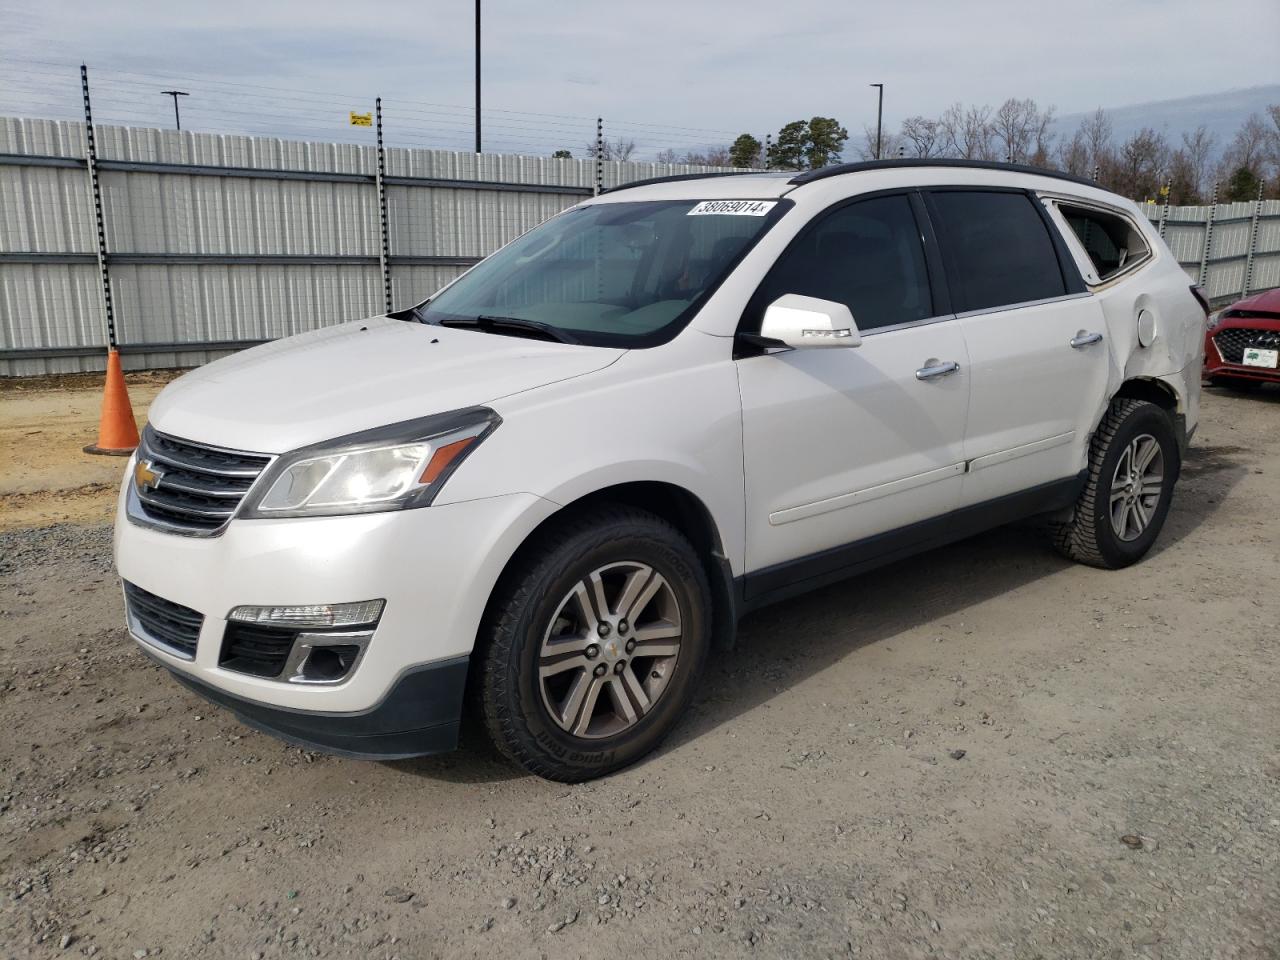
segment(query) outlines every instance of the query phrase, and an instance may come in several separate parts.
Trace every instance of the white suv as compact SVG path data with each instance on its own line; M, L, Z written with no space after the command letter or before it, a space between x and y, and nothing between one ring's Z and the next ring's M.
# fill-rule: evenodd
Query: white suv
M180 681L254 725L293 742L362 758L410 757L454 748L466 705L504 753L537 775L571 782L604 774L651 752L688 706L711 647L732 643L737 617L764 604L1017 518L1046 514L1057 548L1085 563L1114 569L1142 558L1161 529L1197 413L1205 311L1198 295L1136 205L1084 181L1006 164L888 161L789 174L672 178L629 186L577 205L519 238L413 309L274 342L189 372L161 393L121 491L115 543L132 636Z

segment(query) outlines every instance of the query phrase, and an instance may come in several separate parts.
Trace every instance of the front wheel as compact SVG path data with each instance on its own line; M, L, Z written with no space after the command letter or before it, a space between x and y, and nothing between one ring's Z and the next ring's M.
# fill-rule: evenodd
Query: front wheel
M1092 440L1087 481L1070 521L1054 526L1054 545L1067 557L1099 568L1116 569L1137 562L1148 552L1164 524L1180 469L1180 452L1169 416L1160 408L1151 403L1129 399L1113 400Z
M621 506L601 508L560 525L534 545L499 586L480 637L478 684L486 730L500 751L532 773L553 780L574 782L595 778L634 762L655 748L676 723L690 701L709 649L711 600L706 575L692 546L674 527L647 512Z

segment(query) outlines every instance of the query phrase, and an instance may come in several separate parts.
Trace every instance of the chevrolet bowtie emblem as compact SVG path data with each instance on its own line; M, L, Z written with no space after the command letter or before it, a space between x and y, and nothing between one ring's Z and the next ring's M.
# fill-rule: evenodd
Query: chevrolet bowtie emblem
M139 460L135 467L134 474L135 487L143 491L154 489L158 487L165 473L149 460Z

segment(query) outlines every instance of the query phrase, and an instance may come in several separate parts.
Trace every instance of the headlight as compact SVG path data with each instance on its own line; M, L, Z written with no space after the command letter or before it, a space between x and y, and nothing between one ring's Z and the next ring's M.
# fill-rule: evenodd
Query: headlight
M1209 314L1206 319L1207 329L1210 330L1214 329L1220 322L1226 310L1219 310Z
M501 422L496 413L486 408L470 408L460 411L397 424L303 448L278 458L259 481L240 514L242 518L258 518L334 515L398 510L429 505L444 483L466 456Z

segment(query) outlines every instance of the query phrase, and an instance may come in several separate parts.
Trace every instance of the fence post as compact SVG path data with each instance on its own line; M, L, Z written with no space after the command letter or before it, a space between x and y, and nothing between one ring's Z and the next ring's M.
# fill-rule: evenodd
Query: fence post
M379 96L375 101L376 125L376 188L379 213L380 241L379 259L384 295L384 312L390 313L392 309L392 294L389 257L389 235L388 212L385 185L386 171L381 100Z
M1212 189L1210 209L1208 213L1198 280L1198 286L1206 287L1208 276L1208 267L1213 236L1213 230L1217 212L1219 183L1215 181Z
M91 112L90 91L86 65L82 64L80 70L86 128L87 166L95 217L97 263L99 268L107 330L108 348L113 351L117 345L117 338L108 263L103 206L98 172L95 136Z
M1158 234L1161 239L1165 238L1171 200L1171 189L1172 179L1167 177L1164 187L1164 202L1158 226Z
M603 190L603 119L598 116L596 130L595 161L595 176L594 195L598 196Z
M1250 236L1241 294L1241 298L1247 297L1252 281L1253 269L1259 231L1259 224L1263 200L1263 191L1264 181L1260 180L1251 221Z

